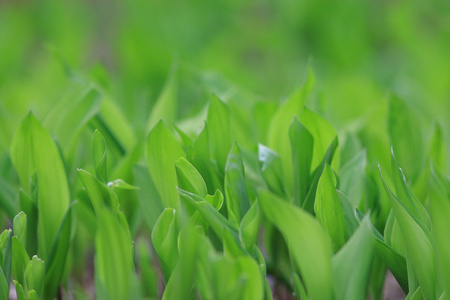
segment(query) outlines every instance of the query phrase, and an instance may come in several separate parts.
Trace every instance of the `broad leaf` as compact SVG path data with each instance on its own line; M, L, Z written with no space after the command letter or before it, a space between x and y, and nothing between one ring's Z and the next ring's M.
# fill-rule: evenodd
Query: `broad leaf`
M227 163L225 169L225 195L228 217L235 225L239 224L249 208L250 204L245 182L245 174L244 167L240 150L237 144L234 144L228 156Z
M289 246L289 250L295 265L304 280L307 291L312 299L334 299L332 280L331 255L332 251L330 241L318 222L313 217L303 210L297 207L293 204L289 203L266 191L261 191L259 198L260 204L264 214L272 224L280 230Z
M22 186L29 194L31 190L29 183L29 179L35 170L37 174L39 188L38 191L38 252L40 257L46 259L56 237L59 226L68 207L70 198L68 185L64 166L58 149L48 133L30 112L22 123L12 144L11 155L13 163L18 173Z
M317 218L331 238L333 251L337 252L344 244L346 240L346 234L344 217L340 201L334 185L333 178L334 175L330 167L327 163L318 183L314 208L315 213Z
M181 157L185 157L185 153L172 134L167 128L161 120L151 131L147 138L146 145L146 158L150 174L154 182L158 192L165 207L178 208L179 196L176 189L177 183L177 178L174 163Z
M302 207L309 189L310 181L311 166L313 153L314 140L309 130L305 128L295 116L289 127L289 135L291 147L293 171L293 201L297 206Z

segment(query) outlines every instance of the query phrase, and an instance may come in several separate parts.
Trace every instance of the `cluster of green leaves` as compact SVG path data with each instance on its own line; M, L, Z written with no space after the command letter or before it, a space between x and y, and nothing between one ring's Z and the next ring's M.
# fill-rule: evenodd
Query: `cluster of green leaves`
M18 299L52 299L63 294L82 299L93 297L86 288L85 274L93 271L96 299L271 299L280 284L298 299L381 299L386 270L390 270L409 299L446 299L450 291L450 243L446 237L450 224L450 181L446 174L446 153L443 130L436 124L431 139L419 123L417 113L403 100L394 96L389 97L387 110L375 111L372 118L384 118L387 130L379 134L371 121L338 132L329 121L306 104L315 84L314 74L309 72L303 85L282 103L262 100L244 101L239 97L219 98L213 94L203 113L180 121L174 113L179 103L176 90L177 71L174 69L145 124L136 129L118 107L108 89L95 83L83 75L67 69L71 87L70 93L40 120L31 112L23 119L2 162L2 174L13 174L0 179L0 206L7 218L13 221L12 229L7 229L0 235L0 297L5 300L11 291L9 283L12 276ZM93 265L87 264L93 254Z
M18 299L51 299L63 297L81 299L269 299L281 289L302 299L381 299L387 268L393 275L409 299L446 299L450 297L450 243L447 238L450 227L449 144L450 50L447 0L421 1L356 0L288 1L197 0L193 1L115 1L105 10L102 1L0 1L0 46L0 74L0 227L4 230L0 237L0 300L14 293ZM294 79L312 55L319 82L310 73L300 89ZM69 65L85 68L78 74Z

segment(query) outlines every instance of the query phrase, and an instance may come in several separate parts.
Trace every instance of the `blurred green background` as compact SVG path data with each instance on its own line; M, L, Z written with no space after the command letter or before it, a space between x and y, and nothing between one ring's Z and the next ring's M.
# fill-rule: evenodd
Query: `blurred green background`
M382 0L254 1L230 0L156 1L152 0L106 1L46 0L42 1L0 0L0 150L7 150L21 120L30 108L41 119L72 88L55 54L63 59L74 69L84 74L106 89L135 128L142 127L172 69L177 74L178 120L193 116L202 111L213 91L223 99L241 97L248 101L265 99L280 101L300 85L309 63L316 74L317 85L308 105L326 116L339 131L358 127L361 122L374 123L374 130L386 127L386 121L378 112L386 111L389 94L396 94L403 98L420 117L426 136L430 136L435 121L445 129L450 126L450 2L446 0ZM448 145L450 131L444 130Z

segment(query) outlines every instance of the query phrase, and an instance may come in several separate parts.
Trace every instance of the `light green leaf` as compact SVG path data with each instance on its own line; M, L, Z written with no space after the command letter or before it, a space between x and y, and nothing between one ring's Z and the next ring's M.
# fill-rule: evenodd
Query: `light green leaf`
M418 118L403 100L394 95L390 99L389 105L388 128L391 143L399 158L399 164L404 169L407 176L414 182L417 178L423 166L424 156L423 144L421 134L421 124ZM410 150L414 148L414 152Z
M409 210L413 215L421 226L425 226L429 231L431 228L431 222L428 213L423 205L417 198L413 193L407 184L406 179L401 168L399 168L397 161L394 155L393 149L391 149L391 165L392 175L397 197Z
M264 285L263 278L261 274L260 270L254 259L247 256L243 256L236 259L236 264L242 279L245 280L244 288L241 294L240 299L263 299L264 291Z
M353 158L352 158L340 169L339 176L340 180L339 189L342 190L349 200L353 208L358 207L360 203L363 196L365 181L365 173L367 161L366 155L366 151L364 150L356 154Z
M30 112L22 123L12 144L11 153L12 161L18 173L22 186L29 194L31 190L29 183L29 179L35 170L37 174L39 188L38 191L38 250L39 256L45 259L48 255L57 233L59 227L69 204L70 196L65 170L58 149L50 136L35 117Z
M304 126L309 131L313 138L314 142L312 160L311 167L311 171L315 170L322 162L323 158L327 152L330 144L331 144L337 135L336 131L332 125L323 117L317 113L307 108L305 108L299 118L300 121ZM331 165L333 169L337 170L339 165L339 150L337 149L335 154L335 158Z
M258 144L258 160L261 168L261 172L270 191L282 197L287 197L287 195L283 172L282 162L280 156L276 153L267 147L261 144Z
M381 175L384 187L390 201L394 213L397 220L404 239L407 253L408 268L413 268L413 269L420 285L422 287L424 296L429 299L434 299L436 296L436 279L435 260L431 242L430 240L431 234L425 230L415 221L417 220L410 211L391 191L385 182L383 176Z
M12 240L12 269L11 267L12 275L13 279L18 281L19 283L23 285L25 283L24 279L25 270L28 263L30 259L24 247L21 243L19 239L13 235Z
M23 211L22 211L14 217L13 224L14 234L20 241L25 248L26 248L26 240L27 230L26 232L27 226L27 217Z
M303 204L303 208L310 213L314 213L314 205L318 184L326 164L332 165L332 161L335 153L338 146L338 141L336 136L331 142L325 155L320 166L315 169L311 177L312 178L308 193L305 200Z
M117 105L115 101L107 97L105 97L102 102L100 113L97 120L103 125L97 128L102 132L107 142L108 147L112 147L114 143L110 143L108 139L108 134L111 139L115 140L117 145L123 153L127 152L134 145L135 137L134 131L131 125L124 114L123 110Z
M446 151L444 135L442 128L440 124L436 123L429 151L429 158L433 160L433 165L442 172L446 169Z
M207 131L211 158L215 161L220 172L223 173L226 164L229 151L232 145L230 123L230 114L227 105L220 100L216 95L213 95L209 106L207 117L208 130Z
M85 187L95 211L97 218L100 216L103 211L105 206L110 207L114 212L118 206L118 200L116 195L113 191L87 171L80 169L78 171L81 181Z
M43 123L50 133L57 136L64 150L72 143L74 138L79 134L81 128L100 111L102 99L102 95L90 82L79 87L76 87L74 91L57 103L47 115Z
M177 264L178 258L177 244L178 230L176 224L176 220L175 216L176 212L174 208L166 208L162 213L158 219L153 229L152 234L152 242L156 252L159 256L162 272L167 283L171 275L174 271Z
M177 114L177 85L176 66L173 66L168 78L161 93L155 103L151 111L146 127L146 132L149 132L161 119L167 124L171 124L175 121Z
M207 188L205 183L201 175L193 165L187 160L183 157L175 162L176 173L177 175L178 187L182 189L198 195L203 198L207 196Z
M109 181L107 185L108 187L113 189L114 190L118 189L119 190L138 190L139 188L128 183L121 179L117 179L115 180L110 182Z
M289 136L291 147L293 171L293 201L297 206L301 207L303 204L307 195L310 183L310 179L311 167L313 152L314 140L311 134L295 116L289 127Z
M32 290L27 292L25 292L23 287L18 281L14 280L14 283L16 290L17 299L20 300L40 300L40 299L37 294L36 291Z
M143 236L138 240L136 249L137 251L137 264L141 273L141 278L142 284L141 284L143 291L143 296L153 299L158 299L158 280L157 271L153 265L153 259L150 248L145 238Z
M14 187L7 181L4 178L0 177L0 207L10 219L14 218L14 217L18 212L19 214L19 207L17 199L17 193Z
M435 255L436 255L438 281L447 294L450 293L450 243L448 239L448 234L450 210L450 194L448 189L449 181L442 180L443 176L439 173L439 169L431 165L430 192L430 210L433 229L433 238ZM447 190L445 185L447 182Z
M243 217L246 213L250 205L245 182L245 174L244 167L240 150L237 144L235 143L230 151L225 168L225 196L229 220L236 225L240 223Z
M155 223L162 212L164 208L152 178L151 179L147 166L139 165L134 165L133 171L135 179L135 184L140 187L137 192L141 213L147 225L150 229L153 229Z
M374 240L371 234L369 224L369 217L365 217L363 221L352 237L350 239L332 259L334 284L336 299L367 299L367 294L366 294L375 247Z
M392 273L403 290L403 291L408 292L408 283L407 266L405 257L399 253L392 247L387 243L383 237L372 224L370 224L372 234L375 239L375 247L377 255L380 257L386 266Z
M291 162L291 149L289 143L288 131L291 120L296 116L300 116L303 110L305 102L315 83L315 79L312 70L308 69L305 82L300 88L290 95L286 102L282 104L270 121L267 138L268 146L281 156L282 163L287 189L289 193L292 191L293 183L293 170Z
M98 218L97 232L95 239L95 246L96 254L95 258L96 280L96 287L98 291L102 291L102 293L97 295L98 299L103 300L116 300L129 299L133 279L134 267L132 253L132 242L128 233L124 227L121 220L107 209L104 209Z
M9 294L10 287L12 258L12 231L9 229L4 230L0 236L0 293L0 297L4 297L1 299L7 299Z
M238 230L236 226L216 210L216 208L207 201L196 195L186 191L178 189L182 199L187 201L194 206L197 210L209 224L219 238L224 239L224 231L230 231L234 239L238 241ZM218 197L223 199L223 196L218 189L213 197ZM219 199L219 203L221 202Z
M343 246L346 240L346 234L344 217L340 201L333 182L333 172L330 166L326 164L323 172L318 183L314 208L315 213L317 218L331 238L333 250L335 253Z
M107 162L106 151L107 147L106 142L104 138L101 133L96 129L93 136L92 145L92 154L95 171L96 176L101 182L106 183L107 181Z
M239 237L242 244L245 249L251 254L253 246L257 243L258 239L258 233L260 221L260 214L258 204L259 203L255 201L245 215L242 220L240 224L239 231Z
M43 294L44 287L45 265L44 261L39 258L35 255L28 263L24 273L25 277L26 287L28 291L34 290L39 297L43 299L44 295ZM60 281L51 274L53 281Z
M196 276L196 268L198 253L197 247L199 238L199 234L194 227L188 226L181 231L178 240L179 257L177 266L169 280L162 298L164 300L183 300L189 298L192 293L193 284Z
M56 295L65 271L67 263L67 257L69 253L72 239L75 229L73 225L76 203L75 201L68 209L59 229L58 234L54 242L47 260L45 262L45 275L44 299L53 299Z
M38 214L37 204L35 202L31 197L27 195L22 187L19 191L19 198L20 206L26 215L27 220L26 237L26 241L25 245L28 253L37 253L37 230L36 226L37 222Z
M176 189L177 183L177 178L174 163L181 157L186 157L184 152L172 134L167 128L161 120L151 131L147 138L146 145L146 158L150 174L154 182L158 192L165 207L178 208L179 196Z
M425 299L423 297L422 289L420 286L413 292L409 293L406 299L413 300L421 300Z
M288 244L290 253L296 267L299 271L305 283L307 291L312 299L334 299L332 280L331 255L332 253L331 244L327 236L318 222L313 217L303 210L297 207L293 204L289 203L266 191L262 191L259 196L261 208L270 223L279 229Z

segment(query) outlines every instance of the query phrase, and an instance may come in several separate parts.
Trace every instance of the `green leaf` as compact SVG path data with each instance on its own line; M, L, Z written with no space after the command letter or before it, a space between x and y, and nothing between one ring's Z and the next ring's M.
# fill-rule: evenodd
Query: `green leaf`
M136 249L137 251L137 264L141 273L141 277L143 293L143 296L153 299L158 299L158 280L157 271L153 265L153 258L151 254L151 250L147 243L146 239L143 237L138 240Z
M146 132L149 132L161 119L167 124L171 124L176 121L177 111L177 85L176 66L172 66L172 69L161 92L152 109L146 127Z
M421 124L418 119L418 118L403 100L396 96L390 97L389 110L388 129L391 143L399 158L399 164L403 167L408 178L409 178L414 182L417 178L421 169L423 168L424 155L423 145L421 137ZM414 148L414 152L410 150Z
M173 273L168 282L162 298L163 300L167 299L172 300L183 300L188 298L192 293L193 284L196 276L196 268L198 252L197 247L199 238L199 234L194 227L188 226L181 231L178 240L179 257L177 265Z
M238 241L238 230L236 226L216 210L216 208L207 201L196 195L184 190L178 189L182 199L187 201L194 206L197 210L210 225L219 238L224 239L224 231L230 231L234 239ZM213 197L218 197L223 199L223 196L218 189ZM219 204L222 201L218 200Z
M287 194L285 184L283 177L283 171L282 162L280 156L276 153L267 147L261 144L258 144L258 160L261 168L261 172L270 191L276 194L281 197L287 197Z
M90 82L74 89L76 90L57 103L47 115L43 122L43 124L51 134L55 134L65 150L72 143L74 138L79 134L84 125L100 111L102 100L102 95Z
M344 217L340 201L333 182L333 172L330 166L326 164L323 172L318 183L314 208L315 213L317 218L331 238L333 250L335 252L341 248L346 241L345 232L346 234Z
M177 244L178 230L176 224L176 220L175 216L176 212L174 208L166 208L162 213L158 219L153 229L152 234L152 242L156 252L160 260L162 270L166 282L168 282L169 278L174 271L177 264L178 258Z
M355 214L355 208L352 207L352 205L347 198L340 190L336 190L342 209L343 215L344 216L345 232L346 240L347 240L351 237L358 226L358 223Z
M412 300L420 300L424 299L423 296L422 289L420 286L413 292L409 293L407 299Z
M380 169L380 173L386 193L390 201L394 213L397 220L404 239L407 253L408 268L412 267L420 285L422 287L424 296L429 299L434 299L436 296L436 275L434 254L430 239L431 235L426 229L418 224L416 219L408 208L394 195L385 182Z
M132 242L129 234L124 227L121 220L107 209L104 209L98 218L97 232L95 239L95 246L96 254L95 258L96 280L96 289L102 293L97 294L98 299L107 299L114 300L129 299L133 279L134 267L132 253Z
M0 207L10 219L14 218L14 217L18 212L19 214L19 207L17 199L17 194L15 188L7 181L4 178L0 177Z
M0 236L0 287L1 287L0 291L0 295L3 299L7 299L9 294L11 276L12 254L12 231L9 229L4 230Z
M299 271L305 283L306 288L309 294L312 299L334 299L332 280L331 256L332 252L330 241L320 225L313 217L303 210L297 207L293 204L289 203L266 191L262 191L259 196L261 208L269 222L279 229L288 244L290 253L296 267Z
M332 259L334 284L336 299L367 299L366 293L368 284L375 247L374 240L371 234L369 224L369 217L365 217L362 223L350 239Z
M68 209L59 229L58 234L51 249L49 256L45 263L45 271L46 275L45 278L44 299L53 299L57 293L66 269L67 261L67 257L69 253L71 244L75 229L73 225L74 217L74 210L76 205L75 201Z
M109 188L95 177L91 174L85 170L79 169L78 172L80 178L88 194L95 211L98 218L103 211L105 206L109 207L114 211L118 208L118 201L117 196L112 189Z
M182 189L198 195L203 198L207 196L207 188L204 180L201 175L195 167L187 160L183 157L175 162L176 173L177 175L178 187Z
M292 191L293 183L293 170L291 162L291 149L289 143L288 128L289 130L290 123L294 116L300 116L303 110L305 102L315 83L315 79L311 69L308 69L305 82L300 88L290 95L286 102L284 102L276 112L270 121L267 138L268 146L281 156L282 163L287 189L289 193Z
M240 224L239 231L239 237L242 244L245 249L251 254L253 246L257 243L258 239L258 233L260 221L260 215L259 211L258 202L255 201L245 215L242 220Z
M299 120L310 133L312 135L314 142L312 159L311 166L311 171L315 170L319 166L322 164L323 158L326 154L328 150L329 146L337 136L336 130L334 128L326 119L315 112L307 108L305 108L300 116ZM336 152L335 157L331 166L337 170L339 165L339 151L337 148Z
M39 258L35 255L28 263L24 273L26 285L28 291L34 290L39 297L44 299L43 291L44 289L45 267L44 261ZM51 274L53 281L59 282L59 280Z
M19 239L13 235L12 240L12 267L11 269L13 278L23 285L25 283L24 278L25 280L24 275L26 267L30 259L24 247L21 243Z
M108 187L113 189L114 190L118 189L121 190L138 190L139 188L128 183L121 179L117 179L115 180L110 182L109 181L107 185Z
M244 256L240 257L236 260L236 264L239 271L238 271L241 276L240 280L245 280L244 288L239 299L263 299L264 291L264 284L260 270L258 266L255 261L249 257Z
M124 111L118 106L116 102L109 98L105 97L102 102L100 113L96 120L101 122L102 126L98 127L98 128L103 134L106 140L109 148L116 144L122 154L129 150L134 145L135 137L134 131L131 125L124 114ZM108 141L108 135L110 139L115 141L115 143Z
M230 123L230 114L227 105L220 100L216 95L213 95L209 106L207 117L208 130L207 131L211 157L216 163L219 170L222 173L225 168L229 151L232 145Z
M39 188L38 191L38 252L40 257L46 259L57 234L57 231L69 204L70 197L68 185L64 166L57 147L47 132L33 115L29 113L22 123L17 132L11 148L11 155L12 161L18 173L22 186L29 194L31 190L29 183L29 179L35 170L37 174Z
M423 205L416 197L410 189L406 181L406 179L401 168L399 168L397 161L394 155L393 149L391 149L391 165L392 175L397 197L409 210L414 216L416 220L420 220L420 225L425 226L429 231L431 228L431 222L428 213Z
M33 290L26 292L25 292L23 287L18 281L14 280L14 283L16 290L17 299L20 300L40 300L40 299L36 293L37 292Z
M307 195L310 183L310 176L314 142L313 136L311 134L295 116L289 127L289 135L291 147L293 171L293 201L297 206L301 207L303 204Z
M438 280L447 294L450 293L450 243L448 239L448 234L450 210L450 194L448 189L449 181L442 180L443 176L439 173L439 169L431 165L430 192L430 209L433 232L434 249L436 257ZM447 190L445 185L445 184L447 184Z
M106 142L104 138L101 133L96 129L93 136L92 145L92 154L95 171L96 176L101 182L106 183L107 181L107 164L106 151L107 147Z
M34 200L27 195L24 189L19 189L19 198L20 206L26 215L27 220L26 237L26 241L25 245L28 253L36 253L37 241L37 226L38 212L37 205Z
M440 124L436 123L430 146L429 153L429 158L432 159L435 168L440 170L441 172L445 170L446 166L446 152L444 134L442 128Z
M183 150L179 145L172 134L167 128L161 120L151 131L147 138L146 145L146 158L150 174L154 182L165 208L166 207L178 208L179 196L176 189L177 183L177 178L174 164L180 157L184 157L186 156Z
M331 142L325 155L323 158L321 165L319 165L313 173L310 187L307 195L305 200L303 204L303 208L310 213L314 213L314 205L318 184L326 164L331 165L333 158L335 152L338 146L338 141L336 136Z
M232 147L228 157L225 169L225 195L228 217L235 225L239 224L249 208L250 205L245 182L245 175L244 166L240 150L236 142Z
M20 241L25 248L26 246L26 238L27 230L26 232L27 226L27 217L23 211L22 211L14 217L13 224L14 234Z
M133 171L135 179L135 184L140 187L137 191L140 208L141 213L147 225L150 229L153 229L155 223L162 212L164 208L152 178L151 179L147 166L139 165L134 165Z
M339 176L340 180L339 189L343 191L348 198L353 208L358 207L362 199L364 190L366 165L367 164L366 151L364 150L356 154L352 159L351 159L340 169Z

